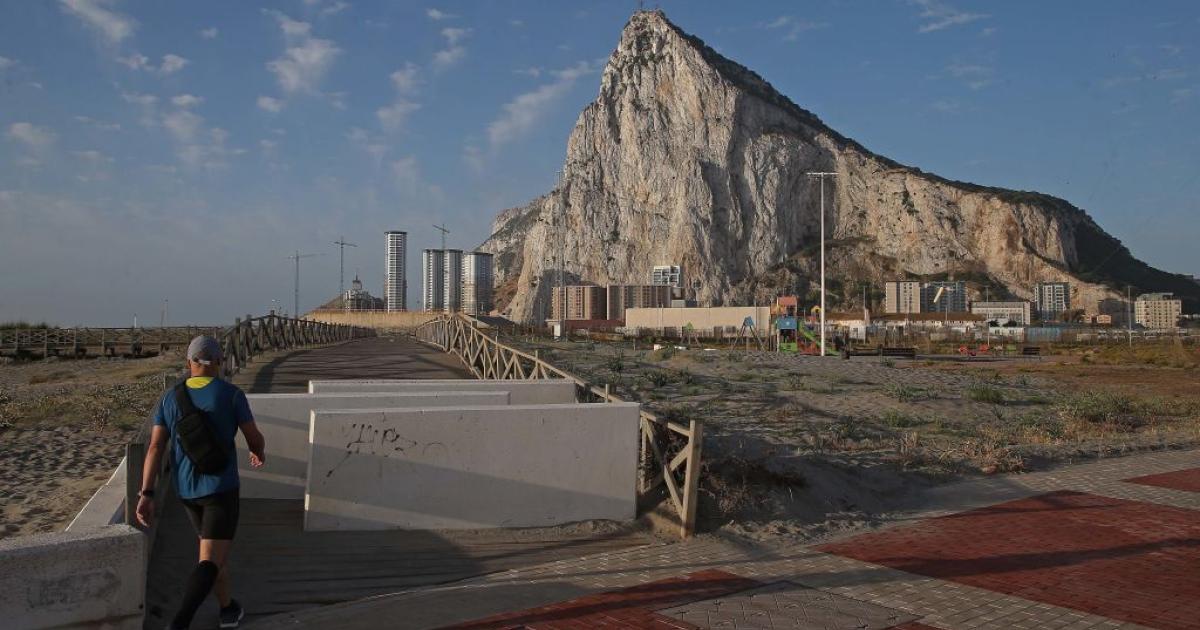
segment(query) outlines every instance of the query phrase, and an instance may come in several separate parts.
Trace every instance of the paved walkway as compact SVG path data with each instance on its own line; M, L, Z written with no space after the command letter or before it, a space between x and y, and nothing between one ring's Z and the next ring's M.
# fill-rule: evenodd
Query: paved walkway
M456 583L263 619L254 628L532 628L898 628L904 630L978 628L1200 628L1200 450L1145 454L1067 467L1054 471L965 482L936 488L915 508L885 528L814 546L750 543L707 535L684 543L651 545L501 572Z
M304 532L302 500L242 500L239 528L230 559L235 595L245 604L249 621L268 616L349 601L400 590L450 582L489 573L645 545L649 536L636 530L612 528L600 532L583 527L437 532L432 531ZM376 338L270 356L238 375L233 381L250 392L305 392L309 379L368 378L470 378L469 372L454 357L404 338ZM178 500L166 505L148 571L145 628L164 628L178 605L183 585L197 558L197 540ZM216 628L217 606L211 596L195 617L193 628ZM381 627L404 627L386 621Z

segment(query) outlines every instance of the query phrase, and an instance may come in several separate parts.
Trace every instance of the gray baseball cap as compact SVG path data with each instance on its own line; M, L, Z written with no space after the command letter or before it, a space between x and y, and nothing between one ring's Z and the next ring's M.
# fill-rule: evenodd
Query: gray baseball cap
M201 335L194 338L190 343L187 350L187 360L204 365L209 365L222 362L223 356L219 342L213 337L205 335Z

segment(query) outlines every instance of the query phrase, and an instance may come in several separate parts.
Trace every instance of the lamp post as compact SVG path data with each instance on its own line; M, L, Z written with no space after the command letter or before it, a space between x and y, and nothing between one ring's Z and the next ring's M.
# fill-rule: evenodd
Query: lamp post
M820 195L821 199L820 220L820 292L821 296L820 313L820 353L821 357L826 357L826 290L825 257L825 201L824 186L826 177L836 177L838 173L830 172L808 172L807 175L811 177L818 177L820 181Z

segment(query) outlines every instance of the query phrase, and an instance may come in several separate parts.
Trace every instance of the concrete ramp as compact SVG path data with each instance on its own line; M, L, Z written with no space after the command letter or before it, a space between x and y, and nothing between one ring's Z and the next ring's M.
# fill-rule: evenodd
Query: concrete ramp
M309 393L337 393L356 392L360 393L442 391L510 391L510 403L514 405L575 403L576 399L576 386L574 382L563 379L497 380L438 379L370 379L366 380L310 380Z
M286 499L303 499L309 452L309 423L312 410L379 408L421 408L470 405L508 405L510 395L505 391L440 391L435 387L420 391L392 393L255 394L246 395L257 424L266 439L266 464L259 469L250 468L244 440L237 440L241 496L245 498Z
M593 519L632 520L635 515L639 406L634 403L603 404L517 405L505 407L473 407L313 412L304 530L450 529L540 527Z

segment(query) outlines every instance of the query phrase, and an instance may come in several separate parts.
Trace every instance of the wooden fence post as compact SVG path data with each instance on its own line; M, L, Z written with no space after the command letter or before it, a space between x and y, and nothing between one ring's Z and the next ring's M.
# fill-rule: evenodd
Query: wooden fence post
M691 420L689 424L690 435L688 445L687 468L685 472L683 491L683 513L681 517L681 536L690 538L695 532L702 443L703 437L703 424L695 420Z

